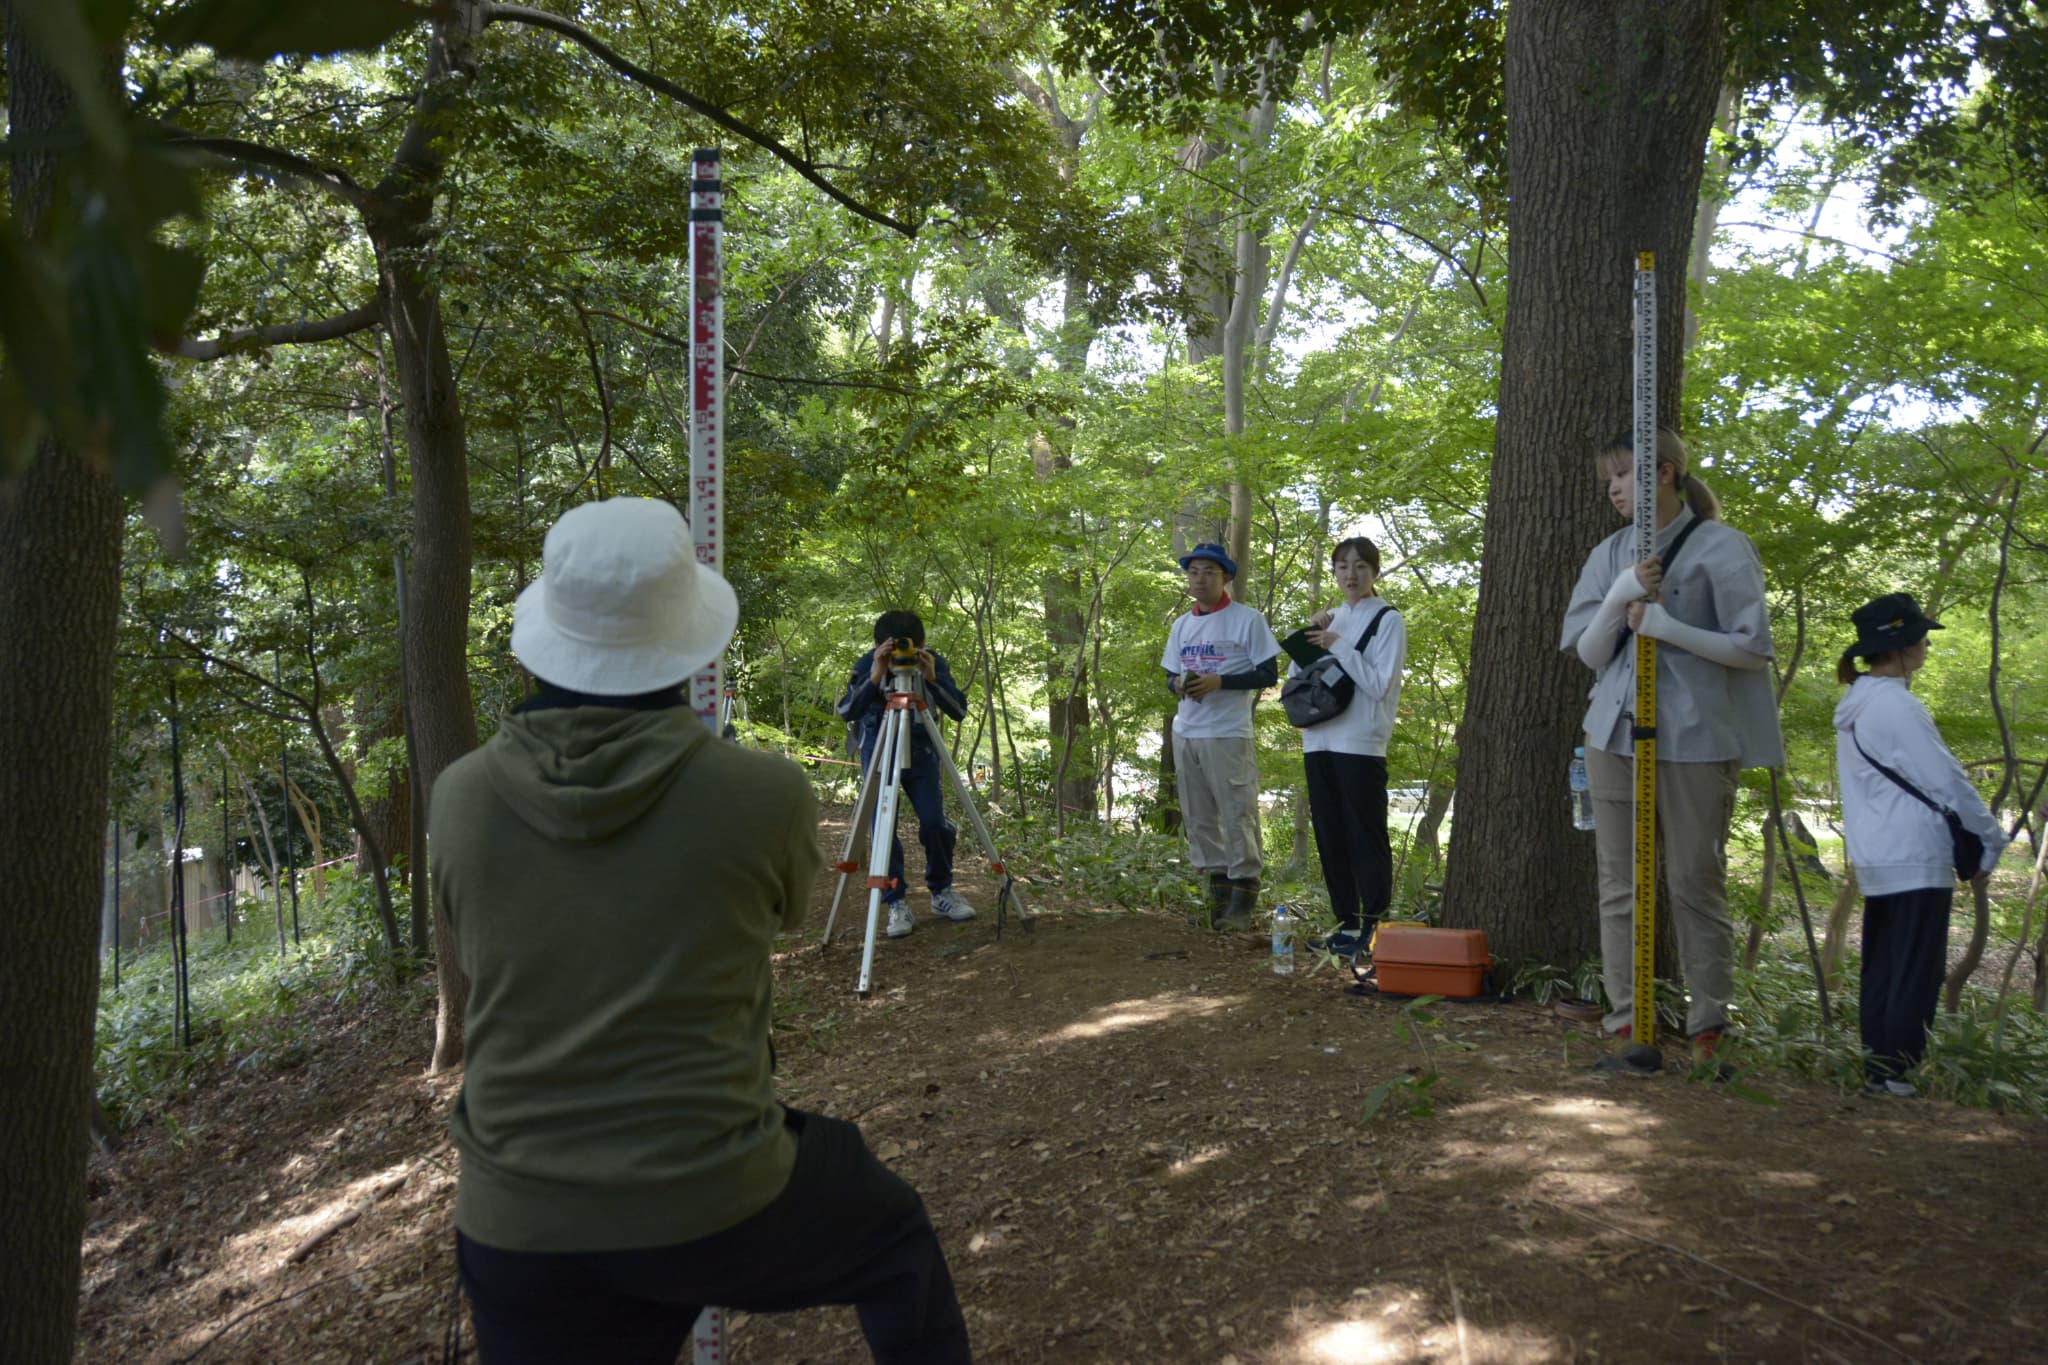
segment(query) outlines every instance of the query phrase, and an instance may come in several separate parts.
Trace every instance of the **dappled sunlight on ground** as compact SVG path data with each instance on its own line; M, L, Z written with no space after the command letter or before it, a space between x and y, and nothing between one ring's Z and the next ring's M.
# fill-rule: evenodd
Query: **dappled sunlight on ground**
M1099 1008L1083 1019L1045 1035L1041 1041L1052 1044L1099 1038L1121 1031L1147 1025L1193 1020L1246 1004L1244 995L1192 996L1178 992L1169 992L1138 1000L1127 1000Z
M1409 1339L1405 1331L1390 1336L1377 1321L1349 1320L1323 1328L1306 1337L1301 1344L1302 1353L1310 1360L1338 1365L1373 1365L1401 1360L1408 1349Z
M365 1175L342 1186L326 1200L307 1212L279 1217L258 1224L225 1240L224 1251L230 1261L258 1254L287 1255L320 1228L346 1215L351 1210L371 1199L372 1192L407 1174L412 1164L408 1160Z
M1453 1285L1450 1306L1419 1291L1379 1285L1371 1292L1356 1292L1340 1320L1303 1323L1287 1358L1308 1365L1377 1365L1420 1360L1456 1360L1466 1365L1540 1365L1566 1358L1545 1334L1516 1326L1488 1326L1469 1321Z
M1174 1161L1168 1168L1168 1176L1184 1176L1212 1162L1227 1157L1232 1149L1227 1145L1218 1145L1203 1148L1185 1155Z

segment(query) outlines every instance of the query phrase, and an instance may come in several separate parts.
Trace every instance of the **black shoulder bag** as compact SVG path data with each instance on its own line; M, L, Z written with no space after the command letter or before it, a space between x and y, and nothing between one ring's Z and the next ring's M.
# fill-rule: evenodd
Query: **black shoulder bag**
M1356 692L1356 683L1333 654L1325 656L1294 672L1283 687L1280 700L1289 721L1297 728L1309 728L1336 718L1348 708ZM1381 623L1394 609L1387 603L1374 618L1355 647L1362 652L1374 637Z
M1672 565L1681 549L1692 534L1706 519L1695 514L1694 519L1681 529L1661 556L1664 573L1668 577ZM1621 657L1633 633L1633 629L1624 623L1618 636L1614 653L1610 658L1610 662Z
M1964 826L1955 811L1936 803L1896 771L1872 758L1860 745L1851 726L1852 743L1866 762L1919 802L1942 816L1949 831L1955 875L1958 881L1969 881L1981 870L1984 842L1982 838Z

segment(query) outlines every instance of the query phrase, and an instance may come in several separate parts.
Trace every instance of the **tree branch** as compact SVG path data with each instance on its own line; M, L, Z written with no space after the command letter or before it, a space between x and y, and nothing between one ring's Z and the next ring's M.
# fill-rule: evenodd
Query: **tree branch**
M1472 290L1482 310L1489 307L1488 295L1482 283L1475 273L1445 247L1423 233L1393 220L1352 212L1339 207L1333 211L1362 225L1386 228L1405 236L1418 243L1460 274Z
M296 154L243 139L195 134L171 125L159 125L171 146L192 149L222 168L246 171L262 170L314 186L362 211L370 206L373 196L344 171L320 165Z
M807 157L671 81L630 61L584 28L559 15L518 5L494 4L483 9L483 22L514 22L551 31L574 42L620 74L671 99L730 132L770 152L815 187L859 217L914 240L919 228L862 204L825 177Z
M229 330L212 339L192 338L180 339L169 348L169 353L185 359L209 361L232 355L265 349L273 346L317 343L368 330L380 325L384 318L384 307L381 298L341 314L322 319Z

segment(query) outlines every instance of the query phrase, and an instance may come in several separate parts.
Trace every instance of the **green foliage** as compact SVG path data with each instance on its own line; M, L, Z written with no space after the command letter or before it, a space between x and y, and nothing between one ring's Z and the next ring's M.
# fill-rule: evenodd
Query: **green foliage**
M1922 1063L1906 1077L1924 1093L1961 1104L2037 1115L2048 1114L2048 1021L2023 1001L2008 999L2002 1017L1988 994L1971 986L1958 1013L1938 1013ZM1811 971L1804 959L1766 953L1754 972L1742 974L1737 982L1741 1013L1740 1046L1744 1060L1856 1090L1864 1084L1863 1060L1857 1032L1856 999L1853 989L1830 992L1834 1028L1823 1029Z
M224 1065L257 1072L292 1069L306 1062L314 1040L304 1006L324 998L384 1002L388 1007L417 1008L424 978L402 988L393 982L369 883L345 869L328 873L328 895L321 903L308 898L301 904L301 940L281 955L277 937L265 934L270 903L245 897L239 913L244 932L230 946L218 930L193 935L190 947L191 1047L183 1046L177 1033L175 964L167 938L123 958L118 990L111 971L103 973L95 1040L94 1070L100 1101L122 1128L155 1116L198 1078Z
M1437 1088L1440 1078L1430 1046L1431 1035L1442 1022L1428 1007L1441 1001L1443 996L1425 995L1403 1004L1396 1018L1397 1026L1419 1053L1421 1062L1401 1075L1381 1082L1367 1095L1360 1118L1368 1123L1381 1112L1391 1098L1399 1094L1409 1117L1435 1117Z
M260 62L276 55L314 55L376 48L401 31L432 16L431 8L398 0L352 0L346 5L268 0L189 0L158 23L158 37L175 47L204 44L223 56Z
M1075 824L1065 837L1048 837L1050 829L1039 823L1019 832L1014 825L1006 828L1003 838L1013 839L1022 865L1051 880L1068 900L1099 908L1191 910L1201 905L1204 892L1185 862L1186 846L1183 838L1140 827L1129 831L1108 825Z

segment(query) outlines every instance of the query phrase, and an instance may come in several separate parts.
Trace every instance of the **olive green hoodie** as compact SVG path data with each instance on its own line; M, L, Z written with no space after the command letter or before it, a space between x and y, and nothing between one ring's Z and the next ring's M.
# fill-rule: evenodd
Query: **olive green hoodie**
M772 1092L769 1042L772 938L799 925L820 866L810 782L791 762L715 741L687 707L650 711L584 705L512 714L490 743L447 768L434 787L430 816L432 884L471 986L466 1015L465 1077L450 1124L461 1156L456 1225L475 1241L510 1250L567 1252L654 1247L697 1239L742 1221L774 1199L788 1179L795 1147Z

